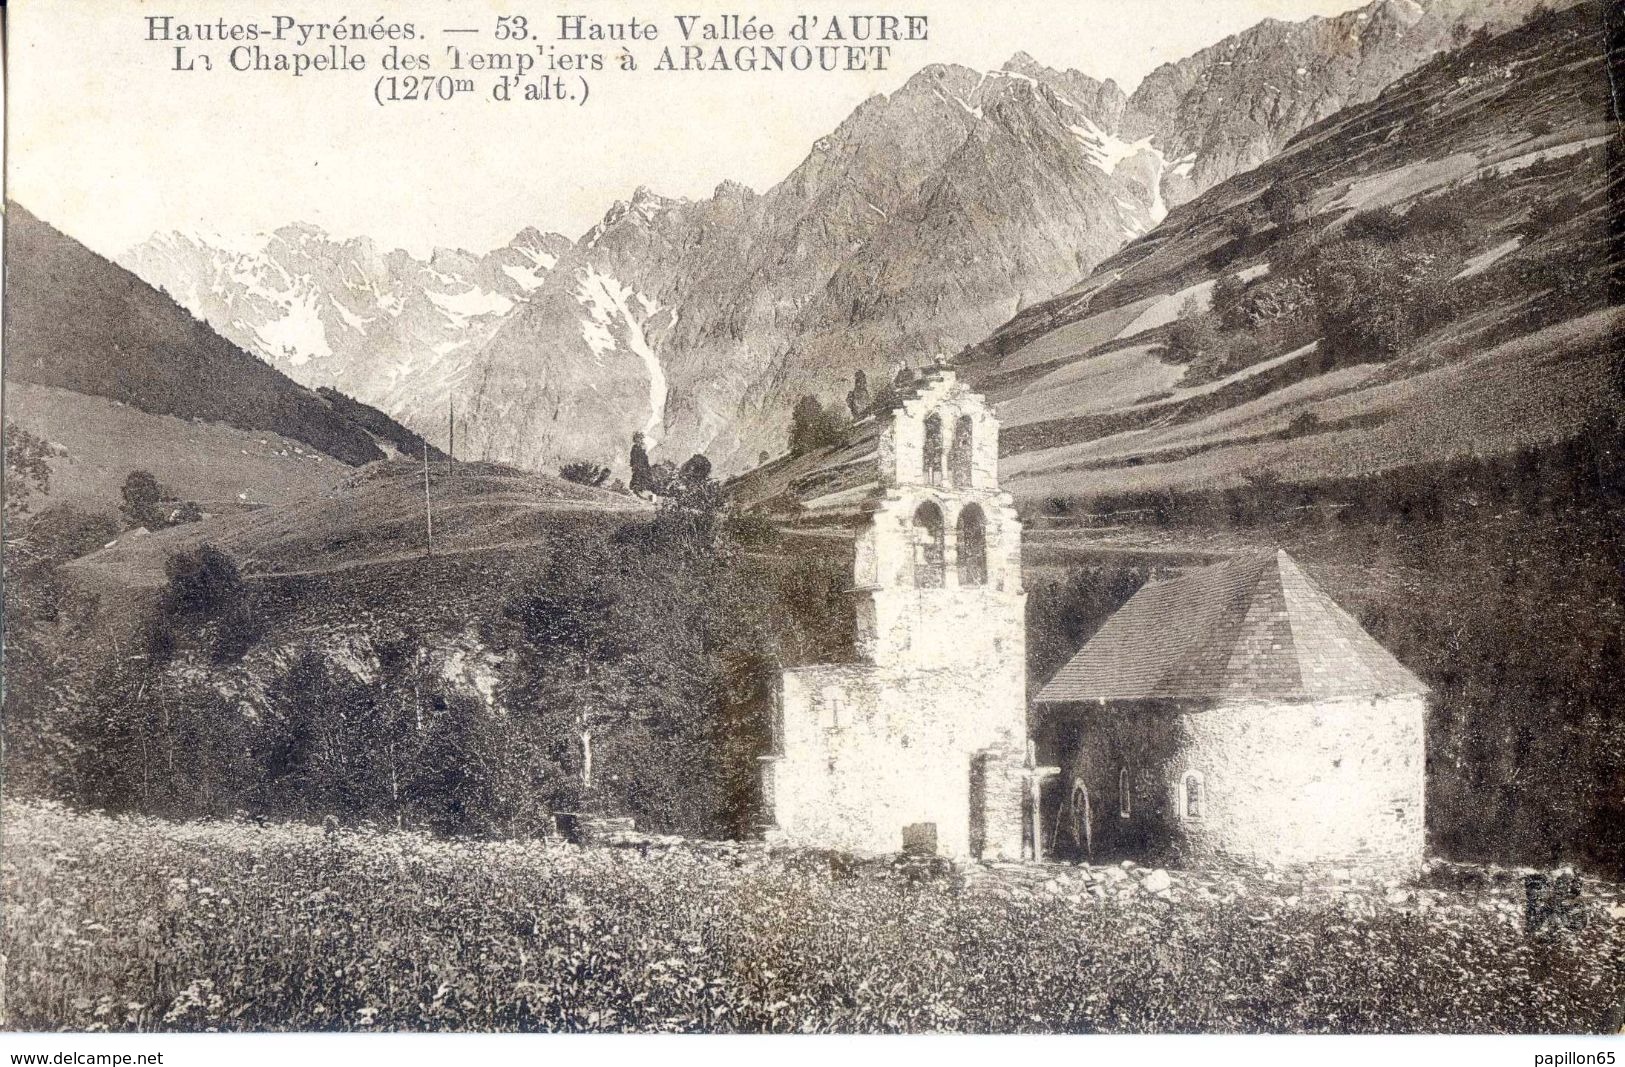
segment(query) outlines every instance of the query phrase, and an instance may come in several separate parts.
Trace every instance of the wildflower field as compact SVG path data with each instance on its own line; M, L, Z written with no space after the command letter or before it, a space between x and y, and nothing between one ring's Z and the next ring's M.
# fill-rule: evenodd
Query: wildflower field
M1618 1026L1625 930L1616 915L1596 905L1583 930L1529 937L1515 919L1474 906L1354 911L1342 904L1283 901L1251 894L1160 899L1146 894L1092 895L1005 884L994 874L904 874L832 863L829 857L716 847L640 851L543 843L451 841L410 833L328 832L302 824L180 823L76 813L62 807L11 802L4 807L4 1026L24 1030L289 1029L755 1031L1591 1031Z

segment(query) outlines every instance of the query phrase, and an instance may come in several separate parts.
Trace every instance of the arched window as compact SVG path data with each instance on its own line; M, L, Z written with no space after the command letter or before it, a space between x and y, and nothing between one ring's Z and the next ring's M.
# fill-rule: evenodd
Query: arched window
M985 585L987 581L987 564L985 518L979 506L973 504L965 507L960 513L957 532L957 572L959 584L963 586Z
M1132 808L1130 786L1130 775L1127 767L1122 767L1119 773L1119 813L1121 818L1131 818Z
M950 481L954 487L969 488L972 481L972 440L973 432L971 416L961 416L956 420L953 438L948 458Z
M1068 824L1075 844L1084 851L1086 857L1092 860L1092 819L1089 796L1087 786L1081 777L1074 776L1068 801L1069 815Z
M924 424L924 441L922 459L922 469L924 481L928 484L936 485L941 483L942 475L944 443L941 417L936 413L931 413L926 418Z
M1204 815L1205 797L1205 786L1200 772L1192 771L1183 775L1180 797L1180 810L1182 817L1190 819L1200 818Z
M919 506L914 517L915 552L914 563L915 585L921 588L941 588L945 582L944 520L941 510L935 503L927 501Z

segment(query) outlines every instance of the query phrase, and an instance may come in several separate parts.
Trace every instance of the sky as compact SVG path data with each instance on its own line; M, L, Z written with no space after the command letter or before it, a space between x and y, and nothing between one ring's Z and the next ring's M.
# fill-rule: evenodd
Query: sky
M940 61L993 70L1020 49L1047 65L1114 79L1128 92L1145 74L1269 17L1294 20L1356 8L1358 0L905 0L900 7L821 0L575 0L351 0L323 3L294 0L12 0L7 13L7 195L104 255L115 256L156 232L179 229L236 240L295 221L312 222L338 237L363 236L422 255L439 246L488 251L528 225L577 237L641 184L667 196L704 197L726 178L764 191L784 177L867 96L894 91L922 66ZM423 39L403 45L406 53L426 53L444 74L448 46L481 53L515 48L495 39L497 15L524 15L531 38L521 47L551 44L564 53L600 49L613 58L621 46L556 41L559 14L580 14L606 25L635 17L660 27L659 41L628 43L641 69L588 74L588 102L494 102L481 96L378 106L372 95L385 42L354 45L370 58L367 72L291 75L226 70L228 44L189 44L214 55L215 71L173 71L175 42L147 41L147 16L168 15L178 23L256 21L267 26L276 14L317 21L413 22ZM889 70L814 74L653 71L661 46L681 43L674 16L750 13L784 31L797 16L887 12L928 16L928 40L894 44ZM288 51L292 45L260 42L269 51Z

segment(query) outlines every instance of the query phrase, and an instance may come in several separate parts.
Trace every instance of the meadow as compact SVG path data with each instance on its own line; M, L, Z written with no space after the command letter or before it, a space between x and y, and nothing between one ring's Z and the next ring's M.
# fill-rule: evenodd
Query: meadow
M52 804L9 802L4 809L5 1026L12 1029L165 1030L1023 1031L1556 1032L1614 1029L1625 983L1625 926L1614 909L1589 904L1584 929L1528 936L1509 898L1492 905L1426 892L1442 906L1355 908L1337 898L1306 901L1250 893L1188 894L1173 902L1141 894L1054 893L1004 883L997 874L907 873L830 861L831 857L709 845L647 852L524 841L483 841L243 821L177 823L79 813Z

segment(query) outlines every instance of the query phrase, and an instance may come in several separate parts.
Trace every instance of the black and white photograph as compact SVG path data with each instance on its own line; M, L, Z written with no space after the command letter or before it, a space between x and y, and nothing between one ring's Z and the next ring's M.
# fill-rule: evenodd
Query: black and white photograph
M1612 0L919 0L898 8L820 0L16 0L5 7L3 644L0 654L0 1047L59 1055L10 1063L206 1063L262 1046L317 1064L375 1057L398 1034L1070 1035L1010 1056L1116 1061L1156 1035L1326 1035L1289 1062L1365 1035L1521 1035L1505 1063L1603 1066L1625 1051L1625 144L1625 15ZM253 1043L309 1033L375 1036L300 1051ZM511 1037L494 1062L546 1062L547 1039ZM1213 1044L1142 1046L1188 1065ZM175 1047L170 1059L60 1059ZM203 1046L132 1043L215 1033Z

